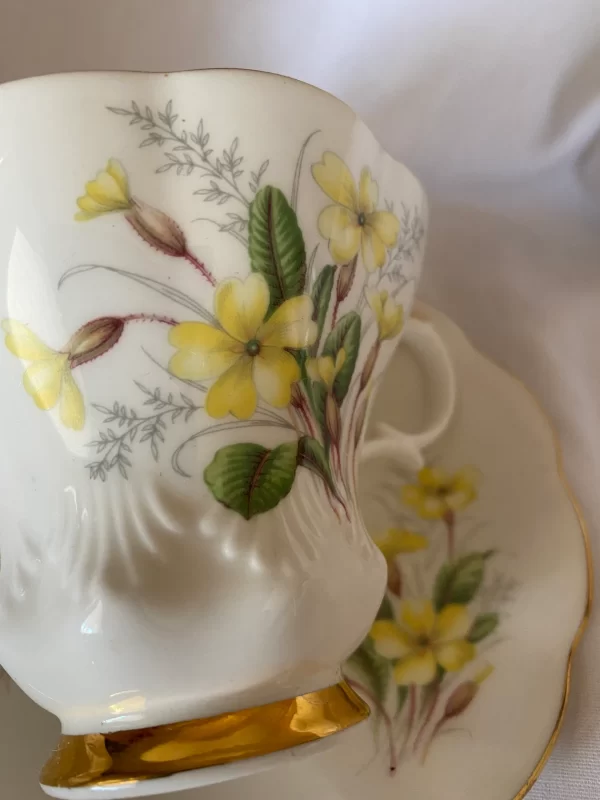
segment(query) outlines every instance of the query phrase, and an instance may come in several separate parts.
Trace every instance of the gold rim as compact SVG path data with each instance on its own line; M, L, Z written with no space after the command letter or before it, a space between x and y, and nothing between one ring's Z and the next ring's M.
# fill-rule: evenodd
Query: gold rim
M587 597L583 616L576 631L568 653L562 699L556 722L549 739L538 761L523 786L511 800L523 800L536 782L549 759L559 736L565 716L570 693L573 657L588 624L593 602L594 588L594 579L591 548L588 527L583 515L580 504L565 472L563 455L558 432L548 413L541 402L528 386L502 363L479 350L461 328L447 315L423 303L417 303L415 316L433 322L427 315L428 308L451 322L459 331L471 349L485 361L500 370L521 387L533 401L546 424L552 436L558 476L574 511L583 540L586 562L587 588Z
M97 733L83 735L61 736L58 747L44 767L39 780L43 786L55 788L104 787L166 777L183 772L255 758L323 739L355 725L369 717L369 706L343 681L336 685L297 697L228 714L149 728L103 734Z

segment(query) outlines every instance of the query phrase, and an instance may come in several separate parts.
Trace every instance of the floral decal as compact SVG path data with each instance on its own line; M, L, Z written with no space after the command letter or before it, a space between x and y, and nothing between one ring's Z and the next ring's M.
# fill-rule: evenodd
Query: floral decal
M368 636L347 662L346 672L349 682L367 698L374 712L376 733L384 724L389 768L392 773L406 760L416 758L423 762L440 731L451 731L450 726L471 706L484 682L494 671L486 656L495 639L500 622L498 607L510 601L514 585L500 574L489 572L495 551L473 548L473 535L466 524L464 542L459 534L460 513L476 504L480 481L480 473L470 465L451 472L437 466L425 468L399 489L396 514L403 525L374 535L374 540L387 560L388 582L386 594Z
M192 478L183 458L189 443L218 432L277 427L286 441L272 449L245 439L217 449L202 475L215 500L248 520L275 507L290 492L299 469L312 472L338 518L349 517L355 485L355 451L361 436L374 369L383 345L399 336L405 320L400 293L408 281L403 268L419 254L424 230L418 209L403 208L400 217L389 202L382 209L378 186L368 166L360 167L357 182L346 162L326 149L312 165L311 175L330 202L318 211L318 218L304 221L312 237L326 240L320 260L318 243L309 255L296 209L305 154L317 131L302 142L289 193L267 182L268 158L255 170L247 169L238 137L218 157L202 120L193 130L182 126L171 102L158 112L133 102L130 107L107 110L145 133L139 147L153 147L161 156L155 172L169 179L194 176L199 180L192 193L218 213L194 218L193 223L213 225L240 245L240 263L247 266L247 277L217 277L219 264L206 265L193 251L185 226L135 191L135 178L116 157L110 157L75 200L74 224L100 225L104 217L119 219L152 250L190 265L205 284L197 295L180 291L173 280L159 281L143 273L95 263L74 265L64 273L58 286L99 269L158 294L182 310L177 318L137 310L121 317L110 313L86 323L56 350L18 320L3 320L7 348L25 363L23 385L41 410L58 410L58 422L76 432L90 429L100 413L103 421L89 445L97 456L87 464L90 478L106 481L113 472L125 479L135 466L134 448L149 447L151 456L159 462L171 430L194 423L194 429L171 450L171 467L182 477ZM161 325L172 352L166 364L143 350L155 367L168 373L174 389L167 392L138 383L143 406L130 408L116 400L111 407L89 402L78 385L76 372L93 359L106 356L118 345L126 327L136 321Z

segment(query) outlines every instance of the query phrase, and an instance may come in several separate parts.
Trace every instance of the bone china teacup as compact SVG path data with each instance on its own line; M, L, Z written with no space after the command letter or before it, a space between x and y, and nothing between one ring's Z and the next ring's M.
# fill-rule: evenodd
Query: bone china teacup
M63 737L41 776L44 790L57 797L138 796L211 782L259 769L301 747L302 753L363 719L369 710L341 678L340 665L368 632L383 594L385 563L363 528L356 504L356 458L373 388L405 327L438 376L439 417L426 437L402 440L408 460L420 461L420 448L444 428L451 404L452 381L442 348L425 324L407 322L421 268L426 220L424 191L407 169L390 158L351 109L322 91L279 76L243 71L217 70L177 74L89 73L38 78L0 86L0 346L2 458L0 462L0 662L29 696L61 719Z

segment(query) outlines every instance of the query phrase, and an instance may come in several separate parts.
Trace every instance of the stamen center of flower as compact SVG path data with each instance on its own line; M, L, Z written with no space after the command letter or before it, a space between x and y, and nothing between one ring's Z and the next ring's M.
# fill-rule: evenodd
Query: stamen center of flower
M423 634L417 637L417 643L418 647L423 648L427 648L431 645L430 639L427 635Z
M246 344L246 351L249 355L253 357L257 356L260 352L261 346L260 342L256 339L251 339Z
M360 226L364 226L366 222L366 216L364 212L359 212L358 215L357 219L358 223Z

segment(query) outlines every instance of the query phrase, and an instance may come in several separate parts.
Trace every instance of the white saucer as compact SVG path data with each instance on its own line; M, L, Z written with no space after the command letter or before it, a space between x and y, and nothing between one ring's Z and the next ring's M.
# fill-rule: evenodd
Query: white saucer
M468 631L476 646L442 650L440 633L433 634L435 656L451 666L456 653L473 657L459 671L445 673L439 688L398 689L393 677L394 661L386 661L376 650L387 651L381 627L349 668L348 677L364 686L374 706L384 707L384 716L375 709L371 719L339 737L339 743L326 752L265 772L219 785L163 797L209 800L412 800L517 800L523 797L543 767L558 734L568 694L571 656L587 620L591 595L591 567L585 531L563 477L553 432L534 399L522 385L474 350L457 327L441 314L427 309L427 315L446 341L457 371L460 403L449 432L428 456L428 462L452 475L468 467L464 480L449 497L455 509L453 541L454 568L448 565L448 519L421 519L420 493L401 486L418 484L417 476L402 474L391 461L369 460L361 475L361 503L371 534L380 538L389 528L409 530L423 538L394 537L401 548L427 544L427 548L395 555L383 617L401 617L404 602L445 596L458 619L467 614L479 626ZM37 782L39 771L59 736L58 723L26 698L14 685L0 681L0 796L20 800L40 800L44 796ZM372 418L371 437L381 421L416 431L426 418L424 390L418 368L401 349L380 390ZM433 516L443 509L428 500L427 513ZM414 697L416 704L412 731L406 736ZM399 698L403 708L394 720Z

